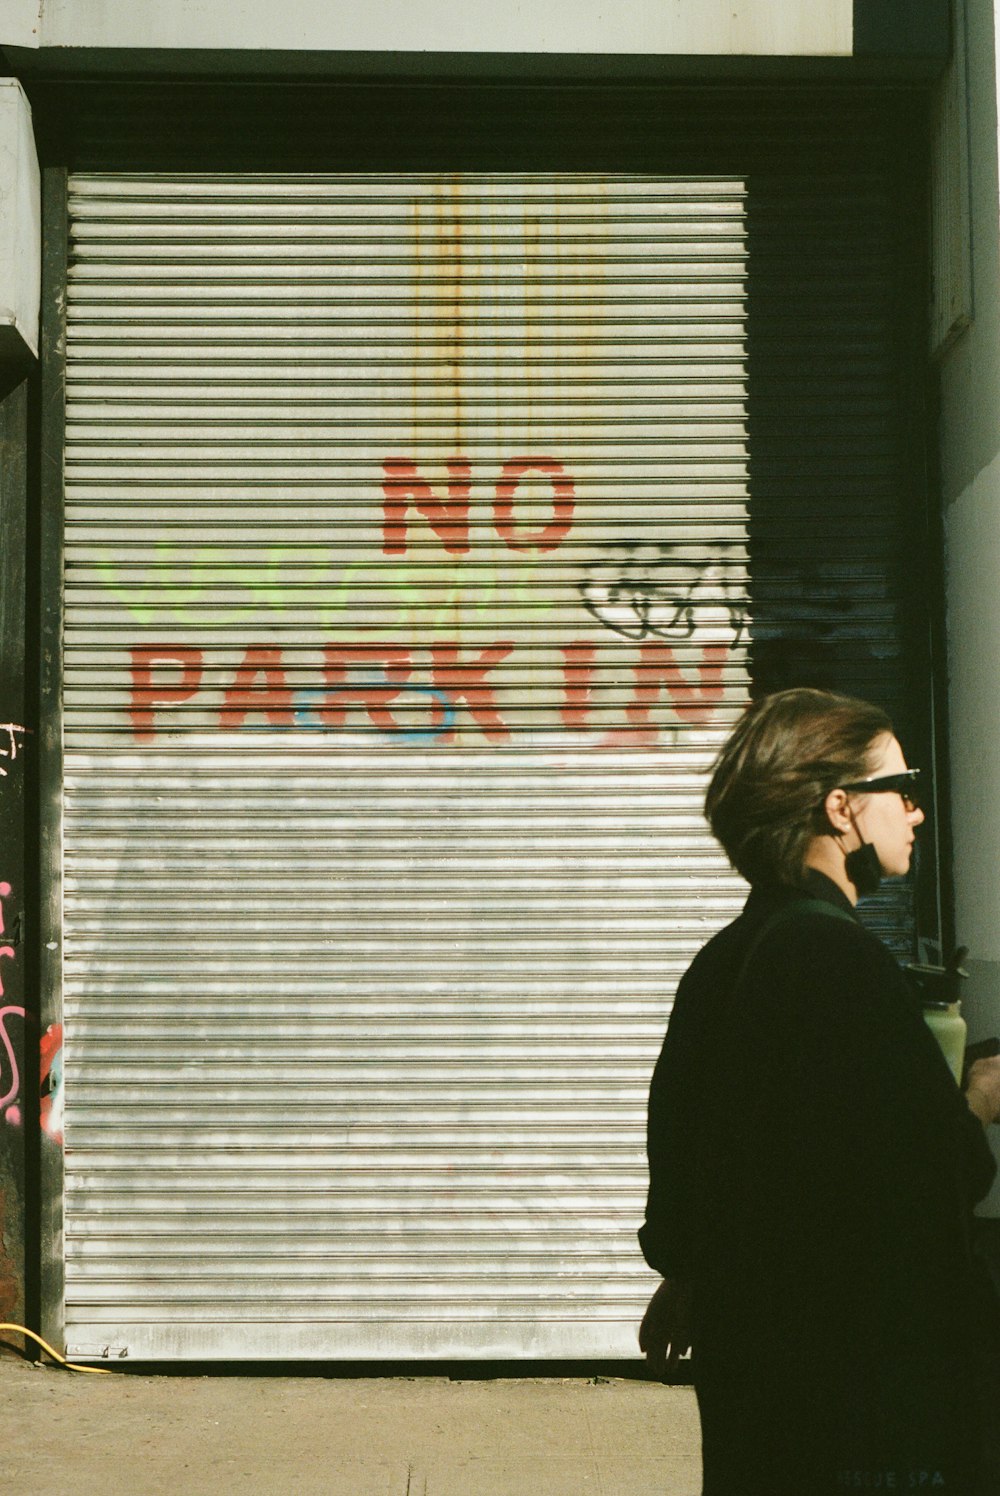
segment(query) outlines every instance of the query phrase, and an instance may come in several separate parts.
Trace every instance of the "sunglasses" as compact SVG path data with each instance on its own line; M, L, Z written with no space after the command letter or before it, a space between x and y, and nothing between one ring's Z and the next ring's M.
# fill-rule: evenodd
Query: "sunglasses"
M867 793L898 793L902 798L905 808L910 811L920 808L920 801L916 783L920 774L920 769L909 769L903 772L840 785L843 790Z

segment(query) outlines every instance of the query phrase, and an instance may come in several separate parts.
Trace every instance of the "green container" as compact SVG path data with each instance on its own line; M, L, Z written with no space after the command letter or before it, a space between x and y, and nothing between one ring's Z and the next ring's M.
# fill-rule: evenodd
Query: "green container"
M923 1008L924 1019L938 1043L956 1081L961 1086L967 1038L967 1025L961 1014L961 1004L958 998L960 983L967 975L960 965L966 950L958 950L947 967L913 964L907 965L906 970L919 995Z
M924 1019L937 1041L957 1083L961 1085L967 1037L967 1025L961 1014L961 1003L956 1001L952 1003L936 1002L924 1004Z

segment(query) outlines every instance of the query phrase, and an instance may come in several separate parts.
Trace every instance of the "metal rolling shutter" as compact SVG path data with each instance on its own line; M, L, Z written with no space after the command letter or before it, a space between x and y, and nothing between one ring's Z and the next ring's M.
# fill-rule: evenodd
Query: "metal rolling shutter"
M749 534L747 185L738 177L103 176L72 180L69 296L65 700L66 1326L74 1354L165 1358L634 1356L636 1323L651 1285L633 1237L643 1207L645 1094L676 978L697 947L740 906L743 891L701 825L702 772L748 692L747 639L779 635L795 599L797 529L765 518L754 542L777 599L746 616ZM882 661L899 651L877 559L840 577L851 604L823 626L841 641L877 638ZM846 377L889 381L883 334L852 327ZM857 277L879 290L889 278L889 254L874 242ZM836 530L855 500L827 506Z

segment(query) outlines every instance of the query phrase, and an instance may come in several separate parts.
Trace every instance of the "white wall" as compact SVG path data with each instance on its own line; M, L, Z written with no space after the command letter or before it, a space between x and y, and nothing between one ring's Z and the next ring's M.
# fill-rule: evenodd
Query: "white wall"
M943 358L941 369L941 423L953 801L958 938L971 950L965 1007L972 1039L1000 1033L1000 196L998 178L996 18L1000 0L966 0L973 300L973 322ZM1000 1185L983 1208L985 1215L1000 1216ZM1000 1129L992 1129L993 1141L1000 1146Z
M0 4L0 45L24 47L36 47L40 45L42 0L3 0Z
M19 363L26 352L37 355L40 288L40 179L28 102L19 84L13 79L0 79L0 364Z
M26 39L39 0L4 0L0 22L0 44L59 47L401 51L736 55L851 55L853 35L853 0L614 0L358 0L169 0L45 0L37 42Z

